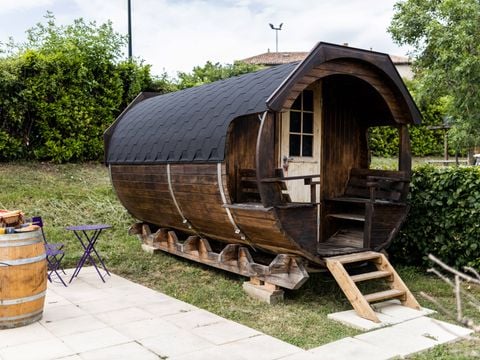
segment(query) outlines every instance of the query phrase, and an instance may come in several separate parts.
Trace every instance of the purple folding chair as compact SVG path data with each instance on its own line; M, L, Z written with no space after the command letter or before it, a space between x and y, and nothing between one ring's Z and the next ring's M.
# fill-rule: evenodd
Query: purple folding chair
M65 271L61 265L61 262L65 255L64 250L63 252L64 244L62 243L48 243L43 228L44 226L42 218L43 217L37 216L31 219L32 224L37 225L40 227L45 247L48 270L47 276L49 281L52 282L52 275L55 274L62 284L66 287L68 287L60 275L59 271L66 275Z

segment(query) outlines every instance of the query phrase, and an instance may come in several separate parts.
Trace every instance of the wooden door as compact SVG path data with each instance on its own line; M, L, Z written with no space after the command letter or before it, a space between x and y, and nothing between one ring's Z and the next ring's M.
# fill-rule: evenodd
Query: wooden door
M321 134L321 119L322 115L321 84L319 80L301 93L292 106L290 110L282 113L280 136L281 141L280 150L279 167L283 167L285 176L294 176L320 174ZM304 185L304 180L295 180L291 181L287 181L287 186L292 202L310 202L310 187ZM317 198L319 193L317 188Z

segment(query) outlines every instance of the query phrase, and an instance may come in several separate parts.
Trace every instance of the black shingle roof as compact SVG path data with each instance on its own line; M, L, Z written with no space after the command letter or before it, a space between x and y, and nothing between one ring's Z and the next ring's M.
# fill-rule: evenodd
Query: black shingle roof
M200 86L149 98L138 103L129 109L105 135L108 143L106 158L106 162L111 164L122 163L205 162L217 162L223 160L227 130L232 120L240 116L267 111L266 100L294 69L298 63L291 63Z

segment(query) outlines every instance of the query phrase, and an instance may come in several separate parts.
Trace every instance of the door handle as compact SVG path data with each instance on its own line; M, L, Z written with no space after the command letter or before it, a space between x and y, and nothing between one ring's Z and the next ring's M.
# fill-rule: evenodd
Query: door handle
M291 157L287 157L285 154L282 159L282 166L284 171L287 172L288 172L289 162L293 160L295 158Z

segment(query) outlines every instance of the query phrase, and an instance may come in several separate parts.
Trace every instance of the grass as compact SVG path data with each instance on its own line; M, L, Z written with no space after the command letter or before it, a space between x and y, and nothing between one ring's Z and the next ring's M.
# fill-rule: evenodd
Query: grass
M388 170L393 170L398 169L398 159L392 158L372 157L371 168L377 169ZM413 168L429 163L430 160L443 160L443 157L429 157L421 158L417 157L412 159L412 166ZM444 166L443 164L439 163L435 163L434 166ZM449 166L455 166L454 164Z
M21 209L29 216L40 215L44 218L45 230L51 242L65 242L67 251L65 265L73 267L81 254L81 248L73 234L63 228L68 225L84 223L109 223L114 227L104 233L98 244L98 248L105 258L110 269L117 274L224 317L238 322L303 348L312 348L348 336L354 336L359 332L327 319L327 313L350 309L350 305L332 278L326 273L311 274L311 279L298 291L286 291L284 304L271 306L251 299L241 290L244 278L166 254L150 255L142 251L138 239L127 234L128 228L134 221L117 200L111 186L107 169L99 164L78 164L56 165L37 163L0 164L0 208ZM425 291L449 306L453 306L454 300L450 289L441 281L426 274L423 270L399 266L397 270L416 295L421 291ZM437 348L429 352L416 356L417 359L448 359L467 358L476 352L475 343L464 341L451 345ZM467 314L473 316L476 322L480 322L480 313L470 310ZM418 296L423 306L436 308ZM437 315L441 319L447 320L443 315Z

